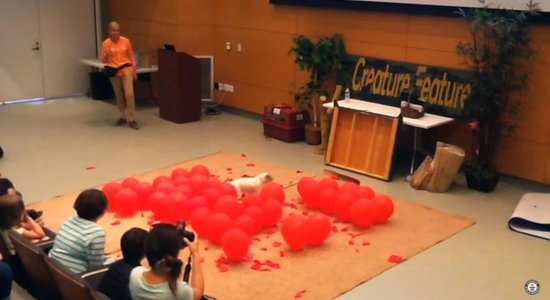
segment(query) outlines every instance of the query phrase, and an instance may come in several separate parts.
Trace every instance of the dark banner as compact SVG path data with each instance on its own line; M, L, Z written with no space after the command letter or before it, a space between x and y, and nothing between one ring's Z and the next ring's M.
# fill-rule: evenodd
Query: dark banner
M346 66L346 75L344 88L350 88L352 98L360 99L399 107L401 100L407 100L407 96L401 93L412 91L415 96L412 102L417 102L416 97L424 107L427 112L456 118L461 116L464 105L471 95L471 76L469 72L460 70L379 59L353 56L351 60L351 65Z

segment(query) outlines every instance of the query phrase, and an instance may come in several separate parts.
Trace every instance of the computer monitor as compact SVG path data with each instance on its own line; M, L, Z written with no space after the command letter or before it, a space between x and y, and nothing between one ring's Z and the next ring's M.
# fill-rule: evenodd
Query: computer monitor
M201 98L203 102L210 102L214 100L213 94L214 88L214 79L213 74L214 70L213 61L213 56L209 55L195 55L194 57L200 60L201 76Z

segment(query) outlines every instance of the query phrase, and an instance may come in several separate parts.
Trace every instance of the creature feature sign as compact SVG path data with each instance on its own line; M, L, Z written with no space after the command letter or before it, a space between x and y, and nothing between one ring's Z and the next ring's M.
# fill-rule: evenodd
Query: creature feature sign
M472 90L470 73L460 70L398 62L372 58L354 57L351 81L350 85L355 98L391 105L398 106L401 100L400 96L402 92L407 92L413 88L419 99L425 107L426 111L455 117L460 117L465 104L470 97Z

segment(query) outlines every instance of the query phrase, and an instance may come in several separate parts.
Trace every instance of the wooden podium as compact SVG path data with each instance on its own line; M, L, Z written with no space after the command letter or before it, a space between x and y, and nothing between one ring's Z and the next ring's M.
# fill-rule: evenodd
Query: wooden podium
M185 53L159 50L158 54L159 76L159 97L158 101L159 111L159 116L164 119L178 124L197 121L200 119L202 106L201 99L201 72L199 59Z

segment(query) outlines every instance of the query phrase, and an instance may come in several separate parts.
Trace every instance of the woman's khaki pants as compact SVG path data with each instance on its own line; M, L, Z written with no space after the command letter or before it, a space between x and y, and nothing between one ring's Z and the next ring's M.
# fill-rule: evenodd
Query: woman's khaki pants
M116 99L116 103L119 110L122 118L126 119L129 122L134 121L135 109L135 104L133 84L133 73L131 72L123 76L115 76L110 78L111 83L115 94Z

